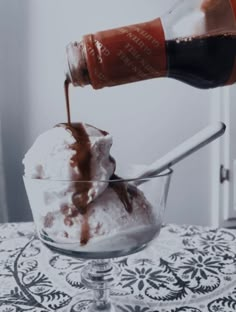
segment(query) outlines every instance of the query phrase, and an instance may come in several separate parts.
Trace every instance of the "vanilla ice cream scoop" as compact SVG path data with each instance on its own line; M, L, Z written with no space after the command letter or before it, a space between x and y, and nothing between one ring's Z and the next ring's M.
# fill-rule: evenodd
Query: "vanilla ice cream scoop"
M76 185L81 182L59 181L36 179L32 179L24 177L24 181L33 215L35 221L41 238L48 243L48 239L52 245L59 246L69 250L96 252L101 251L108 252L126 249L132 250L150 241L160 230L161 210L156 212L151 202L145 195L143 191L123 180L111 180L108 185L102 193L88 205L85 214L81 214L75 206L71 202L71 190L76 189ZM100 181L100 188L105 182ZM154 203L158 206L158 202Z
M84 184L87 186L80 189L65 190L70 194L72 204L73 203L81 213L88 204L105 190L107 183L99 184L95 181L108 181L115 170L115 161L110 155L110 150L112 143L112 137L106 132L90 125L83 123L75 123L71 125L65 124L60 124L40 135L26 154L23 160L25 171L24 173L26 178L43 179L74 181L94 181Z
M84 250L89 251L100 250L111 250L116 244L116 247L124 245L131 247L135 245L149 241L156 234L156 222L150 204L145 198L142 192L137 189L134 196L128 192L128 197L132 206L132 213L128 212L125 208L117 193L112 187L108 186L104 192L94 201L90 204L86 215L81 215L75 210L66 205L59 209L52 205L48 211L41 212L41 216L40 221L42 224L41 228L44 228L44 233L56 242L64 243L68 242L76 244L78 248L82 246Z
M120 249L125 245L130 250L151 240L159 229L158 221L154 217L152 206L142 191L127 181L120 178L115 174L115 161L110 155L110 150L112 143L112 137L106 132L84 123L77 123L73 124L60 124L40 135L23 159L25 170L24 180L34 219L39 226L41 234L47 241L48 237L56 243L67 245L63 248L71 249L72 243L76 245L77 250L97 251L100 249L108 251Z

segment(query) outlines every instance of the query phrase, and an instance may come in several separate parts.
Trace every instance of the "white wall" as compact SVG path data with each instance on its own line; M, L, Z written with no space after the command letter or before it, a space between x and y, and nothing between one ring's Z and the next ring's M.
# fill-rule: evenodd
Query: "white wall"
M27 132L30 131L27 124L29 118L26 112L28 101L28 88L31 88L27 81L26 69L28 65L28 44L29 40L28 35L28 9L27 5L28 1L0 0L0 39L1 43L0 50L0 115L2 131L2 140L4 163L4 167L7 195L8 213L10 220L16 220L27 219L31 216L26 198L22 181L22 170L21 161L27 145ZM6 221L1 218L0 222ZM3 210L3 205L0 209ZM6 214L2 212L2 215Z
M23 192L18 177L22 171L20 163L22 152L28 149L38 134L59 122L66 120L63 89L65 45L71 41L80 39L82 35L99 30L140 22L154 18L166 11L174 0L163 0L135 1L128 0L114 1L102 0L98 1L58 0L26 0L21 2L21 6L17 6L17 1L3 0L9 11L11 3L17 13L7 24L14 28L13 40L17 55L13 51L5 57L8 68L6 91L8 104L4 106L3 112L12 122L4 122L5 143L6 149L5 156L8 173L8 192L13 189ZM114 136L113 155L122 162L149 163L159 157L208 124L210 117L209 92L195 89L173 80L163 79L156 79L123 86L95 91L88 87L81 89L77 88L71 89L71 103L73 120L87 122L110 132ZM210 217L210 147L206 148L183 162L176 167L171 187L166 218L167 222L200 224L204 225L209 223ZM13 220L27 218L24 198L13 199L11 194L8 198L11 215ZM14 214L16 208L22 210L23 213ZM10 77L14 79L14 84L10 83ZM16 55L12 64L12 54ZM9 130L11 135L6 139ZM10 19L8 15L2 18Z

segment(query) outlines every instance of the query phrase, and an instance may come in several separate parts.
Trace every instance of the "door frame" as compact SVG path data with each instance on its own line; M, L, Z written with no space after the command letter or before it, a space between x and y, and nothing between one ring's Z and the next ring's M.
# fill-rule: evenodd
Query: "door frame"
M225 180L222 184L220 181L221 171L221 165L225 171L229 169L230 177L233 169L230 162L230 117L231 91L233 87L225 87L211 90L211 121L223 121L226 125L226 130L223 136L212 144L211 151L211 215L210 217L212 226L221 227L219 226L227 227L236 224L236 211L234 211L232 200L233 196L230 192L232 192L232 181Z

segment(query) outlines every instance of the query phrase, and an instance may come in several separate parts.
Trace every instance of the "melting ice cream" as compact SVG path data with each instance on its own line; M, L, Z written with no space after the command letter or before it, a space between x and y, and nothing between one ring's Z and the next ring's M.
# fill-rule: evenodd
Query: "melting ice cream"
M149 240L156 228L151 206L141 191L127 183L119 182L119 178L114 174L115 168L115 160L110 154L110 149L112 145L112 136L106 132L84 123L70 124L60 124L40 135L24 157L23 162L25 169L25 184L35 220L40 222L45 234L57 242L70 243L80 242L80 247L92 251L99 249L108 250L112 244L121 244L123 240L131 242L139 240L144 242Z

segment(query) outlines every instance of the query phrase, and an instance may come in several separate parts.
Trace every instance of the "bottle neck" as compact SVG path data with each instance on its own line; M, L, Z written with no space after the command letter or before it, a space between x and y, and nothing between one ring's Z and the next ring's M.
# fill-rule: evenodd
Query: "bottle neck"
M65 68L66 80L70 83L71 83L75 86L80 86L82 87L91 83L88 71L85 54L84 45L83 41L82 41L78 43L77 42L71 43L66 47L66 57L67 55L66 64L66 70Z

